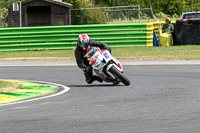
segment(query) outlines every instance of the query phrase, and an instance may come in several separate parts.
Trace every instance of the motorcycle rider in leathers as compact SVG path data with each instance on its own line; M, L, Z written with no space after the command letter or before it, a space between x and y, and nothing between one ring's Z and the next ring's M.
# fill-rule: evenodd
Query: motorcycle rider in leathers
M87 83L90 84L94 81L97 80L95 81L103 82L103 81L100 77L93 75L93 70L86 58L84 58L84 56L87 52L87 51L91 46L94 47L98 47L103 50L104 49L109 51L110 53L111 51L111 49L107 44L99 42L94 40L90 40L89 36L88 35L84 33L85 34L80 34L78 39L77 46L75 50L75 56L78 67L83 70L86 80Z

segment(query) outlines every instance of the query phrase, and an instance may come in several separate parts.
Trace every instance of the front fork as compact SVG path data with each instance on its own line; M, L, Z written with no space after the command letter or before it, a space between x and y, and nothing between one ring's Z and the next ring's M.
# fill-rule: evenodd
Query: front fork
M119 68L120 67L113 63L111 64L109 64L106 68L107 75L108 74L114 79L116 79L116 77L109 71L111 67L115 67L116 68L121 72L124 72Z

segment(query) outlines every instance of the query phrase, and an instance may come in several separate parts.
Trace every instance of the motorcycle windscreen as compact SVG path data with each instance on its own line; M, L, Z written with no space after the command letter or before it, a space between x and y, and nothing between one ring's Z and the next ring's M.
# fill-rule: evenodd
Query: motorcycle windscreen
M87 56L88 57L92 57L97 51L98 53L98 49L95 47L91 47L88 49Z

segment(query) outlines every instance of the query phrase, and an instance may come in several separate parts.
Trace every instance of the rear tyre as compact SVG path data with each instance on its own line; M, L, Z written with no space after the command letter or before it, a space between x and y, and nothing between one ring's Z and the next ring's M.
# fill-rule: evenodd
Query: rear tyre
M119 78L121 82L127 86L131 84L130 83L129 79L122 74L116 67L112 66L109 70L110 72L118 78Z

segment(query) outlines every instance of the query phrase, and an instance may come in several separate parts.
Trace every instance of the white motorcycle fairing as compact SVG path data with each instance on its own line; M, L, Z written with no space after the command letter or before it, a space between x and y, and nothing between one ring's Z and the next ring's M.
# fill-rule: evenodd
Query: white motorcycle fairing
M109 71L112 66L113 66L122 73L123 73L123 68L121 63L116 59L112 56L108 50L102 50L97 47L91 47L88 51L86 55L84 55L88 58L86 59L90 62L89 63L93 68L96 74L106 82L120 83L119 82L121 81L118 78Z

